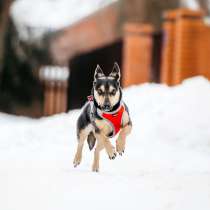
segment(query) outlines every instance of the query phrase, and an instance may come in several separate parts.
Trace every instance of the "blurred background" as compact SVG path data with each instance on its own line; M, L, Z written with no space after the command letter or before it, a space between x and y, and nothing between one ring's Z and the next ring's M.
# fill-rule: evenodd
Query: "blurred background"
M164 83L171 86L181 83L186 78L201 74L210 80L210 31L209 20L210 0L204 0L88 0L0 0L0 111L20 115L35 117L47 116L82 107L91 91L93 75L96 65L100 64L105 73L109 74L115 61L119 63L122 73L122 87L149 82Z

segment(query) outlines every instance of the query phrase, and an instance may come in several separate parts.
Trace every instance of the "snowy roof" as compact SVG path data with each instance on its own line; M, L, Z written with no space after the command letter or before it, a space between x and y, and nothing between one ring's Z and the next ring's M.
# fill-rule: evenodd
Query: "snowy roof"
M85 0L16 0L12 5L10 10L10 14L17 28L19 35L22 40L27 41L37 39L47 32L58 30L68 26L87 16L104 7L116 1L117 0L93 0L89 1Z
M186 7L191 9L196 10L200 9L200 5L198 1L196 0L181 0L181 6Z

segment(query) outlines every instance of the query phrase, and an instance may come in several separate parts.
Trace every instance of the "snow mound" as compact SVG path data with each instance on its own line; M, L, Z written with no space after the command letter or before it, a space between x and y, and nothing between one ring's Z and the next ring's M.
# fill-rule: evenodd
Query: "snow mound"
M93 0L89 1L85 0L16 0L12 5L10 11L11 16L16 26L21 39L24 41L35 40L40 38L44 34L48 32L57 30L68 26L72 24L102 8L117 0Z
M17 117L4 114L0 114L0 128L1 132L0 143L0 209L7 210L11 209L20 210L30 209L39 210L97 209L117 209L150 210L159 209L166 210L171 209L175 210L185 209L196 210L200 209L205 210L210 209L210 168L209 164L210 158L210 82L202 77L196 77L188 80L175 87L168 87L164 85L152 84L145 84L138 86L134 86L124 90L123 100L128 104L133 124L133 131L127 140L126 151L123 157L118 156L114 161L110 161L104 151L101 155L101 172L97 174L90 171L93 155L88 150L86 144L81 165L74 169L72 163L77 141L76 142L75 126L80 110L37 120L21 117Z

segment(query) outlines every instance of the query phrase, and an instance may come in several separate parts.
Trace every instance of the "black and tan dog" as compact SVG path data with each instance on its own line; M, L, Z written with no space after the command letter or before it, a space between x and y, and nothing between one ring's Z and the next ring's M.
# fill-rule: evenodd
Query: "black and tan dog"
M97 172L99 169L99 155L101 150L105 148L106 151L110 159L114 159L117 155L117 151L121 156L123 154L125 149L126 137L131 131L132 125L129 114L128 109L126 105L122 100L122 91L120 85L120 71L119 67L117 63L115 63L112 71L109 76L105 76L101 68L97 65L94 76L93 88L92 89L92 95L89 97L89 101L85 105L81 114L78 119L77 124L77 128L78 144L77 149L73 163L75 167L80 164L82 157L82 151L85 140L87 139L90 151L94 146L97 139L97 143L94 154L94 159L92 167L92 170ZM115 149L110 142L109 138L112 137L119 133L116 142L116 151Z

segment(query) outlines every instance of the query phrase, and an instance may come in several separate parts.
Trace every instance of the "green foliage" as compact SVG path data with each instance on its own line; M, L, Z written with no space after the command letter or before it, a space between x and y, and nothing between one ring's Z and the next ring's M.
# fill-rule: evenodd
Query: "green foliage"
M16 54L16 51L12 43L14 32L12 24L9 25L8 31L5 37L5 50L3 67L1 76L0 89L0 109L8 112L13 109L14 105L20 105L29 106L35 98L40 97L41 93L39 81L33 76L32 72L32 68L29 62L20 60Z

